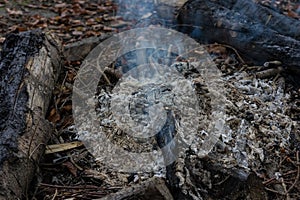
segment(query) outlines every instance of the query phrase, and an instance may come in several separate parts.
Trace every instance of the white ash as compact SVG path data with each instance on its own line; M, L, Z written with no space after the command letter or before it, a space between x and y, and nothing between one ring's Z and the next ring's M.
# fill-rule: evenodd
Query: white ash
M232 75L223 77L224 85L224 93L226 96L226 112L223 116L224 126L223 131L219 138L213 138L218 141L214 149L208 156L225 169L232 169L236 175L244 179L249 171L256 171L269 161L274 154L272 151L279 151L277 147L288 148L289 144L289 137L292 127L296 123L288 116L290 94L285 93L284 87L284 81L280 78L277 82L267 79L258 79L245 72L237 72ZM192 186L186 173L190 173L185 167L185 160L193 158L196 162L202 157L201 152L203 145L204 138L209 136L208 128L212 115L210 106L211 100L204 88L210 86L198 75L192 74L187 78L193 81L201 82L203 89L196 94L199 101L199 127L197 131L197 137L189 148L196 154L193 155L181 154L177 161L177 170L176 175L180 180L180 184L187 192ZM103 130L108 137L120 145L127 149L139 151L153 151L154 140L133 139L121 131L113 127L118 127L111 115L111 102L112 94L102 89L97 98L100 103L97 109L97 115ZM156 176L165 176L165 171L158 162L147 172L140 172L145 179L154 175L151 170L155 169ZM207 185L211 185L210 173L204 170L199 173ZM168 107L172 107L172 101L168 99L174 99L171 93L161 95L169 98L161 100ZM183 73L191 67L182 63L178 63L175 67L179 72ZM153 98L161 93L160 89L153 90ZM146 118L139 118L137 111L137 120L146 122ZM162 84L161 87L155 88L169 88L169 85ZM135 94L142 95L142 90ZM198 173L196 168L192 173ZM187 119L184 123L190 123ZM108 162L103 159L102 162ZM146 106L148 102L144 102Z
M229 150L227 153L219 153L215 151L211 154L216 154L218 159L216 162L223 163L225 168L240 167L248 171L260 168L266 160L267 151L276 146L283 148L289 148L289 138L292 128L295 123L288 115L289 106L288 104L290 96L284 92L284 83L282 79L277 82L265 79L257 79L249 75L245 72L238 72L230 76L224 77L227 99L226 104L225 132L221 134L219 142Z

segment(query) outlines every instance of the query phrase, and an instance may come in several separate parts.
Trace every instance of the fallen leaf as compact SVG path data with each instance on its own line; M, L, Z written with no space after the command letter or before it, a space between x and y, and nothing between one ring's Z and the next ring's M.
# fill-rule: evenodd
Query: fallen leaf
M97 11L93 11L85 10L85 14L88 15L93 16L97 14L98 12Z
M72 116L73 115L68 115L70 116L65 117L63 122L61 126L61 127L66 128L64 127L71 126L73 123L74 125L74 120Z
M48 24L46 23L41 23L43 24L38 24L37 27L42 28L47 28L48 26Z
M61 118L59 113L57 112L55 108L53 108L50 112L48 119L50 122L54 123L58 122Z
M111 24L111 27L116 28L120 28L130 25L130 23L120 20L118 20L114 22Z
M7 11L9 15L23 15L23 12L19 10L14 9L6 8L6 12Z
M76 36L80 36L84 34L83 33L82 31L78 31L76 30L72 32L72 35Z
M210 53L221 54L226 54L227 50L225 49L227 48L221 45L212 45L210 46L209 47L209 51Z
M3 43L4 42L6 38L4 37L0 37L0 43Z
M81 26L83 25L83 22L80 20L70 20L71 25L72 27Z
M35 26L41 22L39 21L41 20L37 19L36 20L32 22L28 22L27 24L33 26Z
M152 17L152 13L151 12L144 14L141 18L141 19L145 19L150 17L151 15Z
M67 81L72 82L73 82L76 75L76 72L71 70L69 70L67 74Z
M86 2L87 1L83 1L79 0L78 3L81 4L85 4Z
M28 27L24 27L20 26L18 27L17 28L18 32L23 32L28 30Z
M63 108L63 110L67 111L71 111L72 109L72 105L65 105Z
M29 5L26 5L26 7L31 8L39 8L39 6L31 4L27 4Z
M94 36L101 35L101 33L98 33L94 31L88 31L84 34L89 37L90 36Z
M111 27L105 26L103 27L103 31L116 31L116 29Z
M64 9L66 10L62 11L60 16L63 18L69 16L70 14L70 13L69 9Z
M292 18L297 18L295 19L299 18L300 18L300 17L297 13L292 11L288 11L287 16L288 16Z
M103 29L104 25L100 24L95 24L97 25L92 25L92 29L95 31Z
M67 6L67 4L65 3L61 3L59 4L55 4L55 6L53 7L58 8L63 8Z
M96 24L95 23L95 20L92 18L91 18L87 20L85 24L89 26L92 25Z
M103 21L103 17L95 17L95 21L98 22L102 22Z

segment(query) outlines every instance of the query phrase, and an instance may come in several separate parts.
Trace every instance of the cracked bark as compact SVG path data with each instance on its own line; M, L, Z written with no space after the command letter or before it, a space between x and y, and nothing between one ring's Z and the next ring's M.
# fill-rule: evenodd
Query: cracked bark
M250 63L261 64L268 61L277 60L281 61L288 71L295 72L299 74L300 70L300 21L295 19L290 18L271 9L263 6L252 1L234 0L216 0L212 1L206 0L189 0L183 5L178 14L177 19L178 26L177 30L187 34L201 42L209 43L216 42L230 45L237 49L244 59Z
M45 118L54 85L59 73L61 66L61 51L59 42L52 35L36 30L20 33L13 33L8 35L3 45L2 51L0 53L0 146L0 199L21 199L27 196L26 193L37 168L39 160L43 153L46 144L51 134L52 126Z

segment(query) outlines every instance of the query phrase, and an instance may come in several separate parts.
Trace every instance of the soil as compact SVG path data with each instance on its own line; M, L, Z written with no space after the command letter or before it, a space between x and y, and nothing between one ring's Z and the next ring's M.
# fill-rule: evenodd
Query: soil
M171 186L170 190L179 198L198 199L299 199L300 189L299 179L300 173L300 131L299 127L300 115L300 91L299 86L288 74L266 73L263 66L246 66L242 62L237 51L229 46L218 44L209 44L204 47L209 52L226 82L225 90L231 103L228 107L228 125L227 130L231 135L225 134L220 136L221 140L207 157L199 157L196 151L189 150L181 159L184 164L183 169L177 173L183 178L182 193L176 193ZM9 32L19 32L39 28L45 31L50 31L58 35L65 45L93 36L101 36L151 24L158 26L164 25L169 26L173 21L161 21L159 16L163 13L169 16L174 10L169 14L165 12L152 13L145 8L143 13L134 13L139 5L123 1L97 0L83 1L79 0L23 1L18 0L8 1L0 1L0 42L4 40ZM82 144L78 147L54 153L46 153L40 164L40 168L31 187L29 199L87 199L100 198L150 178L155 174L148 173L121 173L112 171L96 160ZM48 145L61 144L78 141L78 135L72 114L72 87L83 58L76 60L66 61L56 88L53 92L53 97L47 118L55 127L55 131ZM298 1L294 0L275 1L261 0L259 2L288 16L300 19L300 5ZM107 71L107 76L114 81L119 78ZM271 61L269 70L279 67ZM260 95L251 94L253 88L258 90ZM283 111L273 110L282 107ZM254 75L259 72L260 79ZM253 108L254 103L260 108ZM247 144L238 143L246 140Z

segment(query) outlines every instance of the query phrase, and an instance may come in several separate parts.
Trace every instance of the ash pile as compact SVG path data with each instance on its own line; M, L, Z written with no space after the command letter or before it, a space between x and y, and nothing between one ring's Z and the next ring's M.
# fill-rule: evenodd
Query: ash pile
M224 130L214 148L206 157L197 156L197 148L193 149L187 153L184 160L185 166L181 172L182 188L186 188L183 197L190 196L186 199L221 199L225 198L234 199L280 199L284 197L295 199L299 198L298 193L299 187L299 111L297 104L299 100L299 90L290 83L294 81L289 80L288 76L283 77L277 70L279 66L269 66L270 63L265 63L265 66L256 66L241 68L237 70L231 65L226 64L229 60L234 63L230 57L226 59L216 59L223 73L223 77L226 97L226 110Z
M135 51L125 55L104 71L105 76L100 80L97 94L95 98L97 115L102 132L116 145L128 151L140 154L144 152L154 152L152 164L143 166L143 170L131 172L119 170L114 170L104 164L117 159L126 160L121 164L130 168L143 163L143 159L133 157L126 159L120 154L111 148L112 155L108 156L96 155L98 162L96 171L100 172L106 185L110 187L118 187L122 185L125 189L119 191L116 196L110 196L105 198L128 199L138 196L143 191L142 200L162 191L146 192L141 188L152 187L151 180L155 177L162 177L166 184L162 183L157 184L165 191L161 199L274 199L299 199L299 178L300 174L299 157L300 145L299 116L299 84L283 68L284 64L277 61L270 61L261 66L247 66L235 49L225 45L214 44L205 46L218 69L222 86L214 90L210 90L212 82L197 70L197 66L201 64L191 58L175 59L176 55L172 55L174 63L159 57L170 69L175 71L188 82L192 84L195 94L188 93L186 102L176 102L176 84L180 85L182 79L170 76L171 84L165 84L158 79L144 87L144 85L137 87L134 75L126 77L123 76L135 67L142 55ZM164 123L158 118L152 122L160 125L159 133L145 139L127 133L143 133L148 131L140 127L132 131L120 122L133 118L133 124L141 124L145 128L152 119L148 108L154 105L160 103L166 112ZM173 138L183 133L190 132L194 134L194 140L182 151L175 151L170 145ZM197 118L183 118L177 110L178 106L193 104L196 98L199 109L196 114ZM215 115L213 107L217 105L222 107L222 115ZM111 146L92 146L97 151L104 152ZM117 84L123 78L129 78L132 83ZM158 153L165 145L170 147L167 152ZM213 129L210 125L217 117L220 123L215 124ZM177 157L173 162L168 162L168 157ZM124 102L129 105L127 110L123 109ZM152 17L144 14L141 17L146 19ZM161 71L165 76L170 71ZM214 129L218 129L217 134L212 134ZM117 119L112 115L125 117ZM120 111L113 114L112 109ZM125 116L126 111L131 116ZM122 88L115 91L115 87ZM132 98L125 98L126 94ZM99 141L96 135L94 140ZM220 96L222 101L218 104ZM167 167L163 164L167 161ZM116 92L122 95L114 94Z
M219 101L213 102L220 96L211 94L209 82L196 70L197 62L187 60L175 62L169 66L193 84L195 94L186 94L189 100L176 103L176 84L182 80L174 77L169 85L157 80L146 87L136 87L131 75L132 84L124 84L120 90L131 95L131 100L115 94L122 73L130 71L128 67L137 62L138 56L134 56L132 52L124 56L123 63L121 58L104 72L106 76L100 81L96 97L97 103L97 116L104 134L115 144L129 151L137 153L157 151L170 144L171 140L177 135L181 136L180 128L185 127L184 131L195 133L194 138L190 145L185 147L184 151L178 152L169 147L168 151L156 155L154 164L143 170L130 173L122 170L116 171L102 164L109 161L98 155L99 166L98 170L105 176L105 182L110 186L127 185L124 187L145 187L143 183L150 180L154 177L161 177L166 180L166 184L170 192L175 199L268 199L272 198L279 199L284 196L291 198L298 198L299 184L299 152L300 148L299 131L299 89L291 77L282 70L281 63L272 60L263 66L252 66L242 65L239 57L233 50L218 44L206 46L220 72L222 85L217 91L223 98L223 110L218 134L212 135L209 125L214 119L212 105ZM141 139L129 134L131 130L117 124L121 121L113 119L113 114L124 117L122 106L126 100L128 105L128 111L135 121L146 127L151 115L147 109L154 102L159 101L167 111L165 124L158 126L163 127L157 135ZM192 104L193 98L198 100L199 111L196 118L187 118L183 120L176 113L176 109L180 104L186 106ZM120 190L126 197L138 195L141 190ZM137 158L122 164L131 167L140 164L144 161ZM176 157L165 168L166 157ZM112 106L119 109L120 113L112 113ZM208 142L213 142L210 149L205 146ZM143 133L143 129L136 129L136 134ZM153 123L157 124L161 123L158 117ZM153 191L142 197L153 195ZM120 104L111 102L118 99ZM169 72L164 70L165 76ZM115 156L120 157L120 153Z

